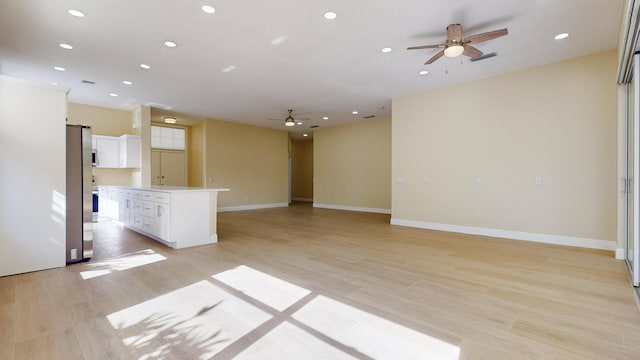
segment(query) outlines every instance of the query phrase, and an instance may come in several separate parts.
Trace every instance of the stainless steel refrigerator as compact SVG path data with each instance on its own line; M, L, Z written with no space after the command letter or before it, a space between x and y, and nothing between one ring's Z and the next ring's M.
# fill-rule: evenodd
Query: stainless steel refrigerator
M92 140L90 127L78 125L66 125L66 263L69 264L89 260L93 254L93 212L92 189Z

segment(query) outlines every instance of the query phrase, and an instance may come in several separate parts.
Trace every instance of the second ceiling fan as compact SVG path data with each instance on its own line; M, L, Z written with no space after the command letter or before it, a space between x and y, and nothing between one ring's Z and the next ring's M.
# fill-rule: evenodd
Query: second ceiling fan
M462 26L459 24L451 24L446 28L447 32L447 39L445 44L429 45L410 47L406 50L426 49L437 48L443 49L425 62L425 65L430 64L437 60L443 56L452 57L463 55L467 56L473 59L482 56L483 52L471 45L485 41L491 40L508 34L508 29L506 28L469 36L470 37L462 38Z
M297 118L299 117L294 118L292 114L293 110L294 109L288 109L288 115L284 120L284 125L288 127L295 126L296 124L301 125L302 125L301 121L304 120L311 120L308 118ZM282 119L267 119L269 120L278 121L282 121Z

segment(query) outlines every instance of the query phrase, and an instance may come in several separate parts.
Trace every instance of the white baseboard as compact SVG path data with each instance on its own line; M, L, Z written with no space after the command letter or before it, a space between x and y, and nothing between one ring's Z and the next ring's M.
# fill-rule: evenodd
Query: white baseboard
M616 248L615 251L615 255L616 259L620 260L624 260L625 258L625 249L621 248Z
M313 202L313 198L304 198L292 197L293 202L294 201L309 202Z
M390 224L418 228L461 233L510 239L553 244L603 250L615 251L617 259L616 241L613 241L584 238L565 236L514 231L497 229L473 227L408 220L392 218Z
M288 203L273 203L269 204L258 204L246 205L234 206L220 207L216 210L219 212L226 212L239 211L254 210L274 208L283 207L288 207Z
M313 207L320 208L351 211L361 212L376 213L387 214L391 214L391 209L377 208L358 207L338 205L317 203L313 202Z

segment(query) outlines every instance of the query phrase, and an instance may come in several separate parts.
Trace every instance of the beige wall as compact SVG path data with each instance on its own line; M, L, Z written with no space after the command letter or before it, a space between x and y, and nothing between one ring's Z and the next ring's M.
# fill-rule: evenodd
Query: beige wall
M291 147L292 173L291 177L292 187L292 198L296 200L311 201L313 198L313 139L292 142Z
M133 112L88 105L73 103L68 103L68 124L74 124L87 125L91 127L93 135L118 136L129 134L139 135L139 129L133 129ZM140 170L130 169L117 169L93 168L93 174L97 185L122 185L127 186L134 185L140 181Z
M316 206L343 207L380 212L387 212L391 203L391 119L385 118L366 121L342 126L320 129L314 131L314 194L313 199Z
M66 238L65 218L66 194L66 132L65 127L66 105L66 88L34 83L0 75L0 276L65 266Z
M189 186L198 187L205 187L204 172L204 158L205 150L204 145L205 141L204 132L204 123L200 123L190 127L189 146L189 177L188 175L189 182Z
M218 206L222 208L228 207L284 204L288 204L288 135L286 131L268 129L209 119L204 121L206 160L205 178L212 181L207 181L207 187L214 188L228 187L232 191L219 193Z
M151 187L151 109L149 106L141 105L133 110L132 115L133 122L137 128L141 137L141 169L134 171L133 182L132 186Z
M422 222L612 241L616 239L616 137L617 125L616 52L610 51L438 90L393 99L393 195L392 218ZM539 175L542 185L536 185L535 180ZM474 182L480 176L480 185Z
M112 136L119 136L125 134L139 135L139 131L132 126L133 116L133 111L120 110L95 106L73 103L68 103L68 124L78 124L91 126L93 134L97 135Z

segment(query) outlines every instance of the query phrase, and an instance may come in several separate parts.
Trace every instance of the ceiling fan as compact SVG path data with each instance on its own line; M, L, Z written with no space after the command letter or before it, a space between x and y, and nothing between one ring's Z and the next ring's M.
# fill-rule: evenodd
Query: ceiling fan
M506 28L487 32L470 36L466 38L462 38L462 26L459 24L451 24L446 27L447 33L447 39L445 44L429 45L410 47L406 49L409 50L437 48L443 49L425 62L425 65L430 64L442 57L443 55L449 57L456 57L462 55L468 56L473 59L477 58L483 55L483 52L471 45L485 41L491 40L508 34L508 29Z
M295 124L302 125L301 121L304 120L311 120L308 118L294 118L292 115L293 109L288 109L288 115L284 120L285 122L285 126L291 127L297 125ZM269 119L267 120L282 121L282 119L281 119Z

